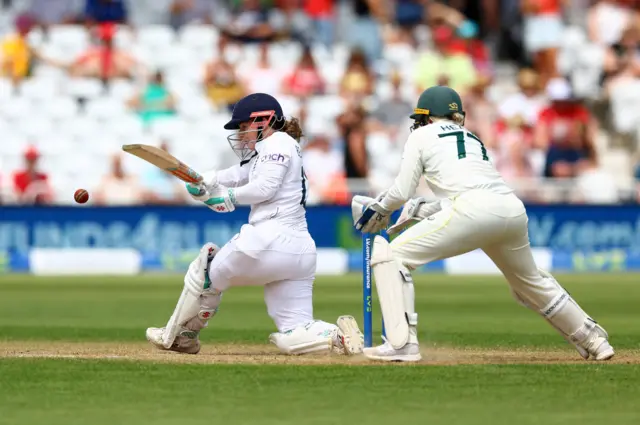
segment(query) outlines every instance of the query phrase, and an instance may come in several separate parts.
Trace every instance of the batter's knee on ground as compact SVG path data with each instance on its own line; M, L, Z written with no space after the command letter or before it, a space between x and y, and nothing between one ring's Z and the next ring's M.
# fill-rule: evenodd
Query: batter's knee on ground
M334 342L338 329L336 325L331 324L321 321L312 321L306 324L287 331L274 333L270 335L270 342L274 343L283 353L293 355L306 354L316 352L330 352L334 346Z

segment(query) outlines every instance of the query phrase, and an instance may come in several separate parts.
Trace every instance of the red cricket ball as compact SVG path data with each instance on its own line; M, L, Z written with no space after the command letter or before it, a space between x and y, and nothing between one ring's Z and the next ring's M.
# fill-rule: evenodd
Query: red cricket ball
M74 198L76 202L82 204L86 203L89 199L89 194L87 190L83 189L77 189L74 194Z

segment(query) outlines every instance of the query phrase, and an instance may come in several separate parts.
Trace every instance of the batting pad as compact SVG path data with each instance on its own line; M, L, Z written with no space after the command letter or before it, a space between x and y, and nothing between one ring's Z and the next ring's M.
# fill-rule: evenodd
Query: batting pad
M380 236L376 236L374 240L371 262L374 278L385 326L386 339L395 349L399 349L403 347L408 343L409 337L409 326L405 314L403 284L403 280L393 256L391 247L386 239Z

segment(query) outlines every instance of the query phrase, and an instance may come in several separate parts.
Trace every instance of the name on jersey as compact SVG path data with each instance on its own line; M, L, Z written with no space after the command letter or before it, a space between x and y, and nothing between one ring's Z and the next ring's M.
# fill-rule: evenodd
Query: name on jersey
M266 154L260 157L260 163L266 163L271 162L280 163L284 163L286 159L284 155L278 153L274 153L272 154Z

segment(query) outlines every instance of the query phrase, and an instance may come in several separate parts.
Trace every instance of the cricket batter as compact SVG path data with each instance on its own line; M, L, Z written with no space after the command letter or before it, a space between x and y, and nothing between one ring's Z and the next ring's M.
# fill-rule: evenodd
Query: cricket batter
M503 273L516 300L541 315L569 342L575 347L584 359L607 360L614 356L614 351L608 340L608 334L577 303L552 275L538 268L533 258L528 237L527 216L524 205L507 185L492 164L481 140L463 126L465 115L460 96L449 87L435 86L423 92L411 117L415 121L405 146L399 174L391 188L375 199L359 196L354 198L352 206L356 228L365 233L375 233L387 227L391 213L405 205L398 222L387 231L393 234L415 223L389 243L380 235L374 238L371 262L386 331L386 342L381 346L364 349L364 355L371 359L391 361L417 361L421 359L416 329L418 320L414 304L414 287L410 271L430 262L455 256L481 248ZM422 175L439 201L427 202L421 198L411 200Z
M307 186L299 143L302 132L296 119L286 120L278 100L267 94L254 93L240 100L233 110L232 118L223 128L236 131L227 138L231 147L241 160L240 164L224 170L205 173L203 185L197 186L187 185L188 192L215 212L224 213L234 211L237 205L251 205L249 223L243 226L240 232L221 248L209 243L202 248L199 255L190 265L184 279L184 288L172 316L164 328L147 328L146 338L159 349L195 354L200 350L199 332L217 312L223 293L233 286L248 285L264 285L264 303L279 332L270 334L270 341L286 354L302 354L323 351L336 351L345 354L362 353L363 339L353 316L340 316L336 325L313 319L312 292L316 269L316 246L307 229L305 209Z

